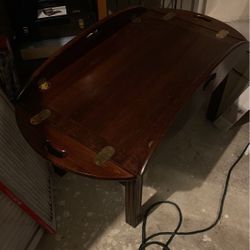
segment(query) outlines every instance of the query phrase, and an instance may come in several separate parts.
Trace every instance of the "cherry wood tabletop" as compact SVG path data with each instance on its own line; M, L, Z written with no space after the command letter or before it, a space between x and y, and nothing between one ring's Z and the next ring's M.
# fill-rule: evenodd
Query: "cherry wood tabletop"
M219 21L206 16L180 10L153 10L140 7L135 7L118 13L104 19L88 29L65 46L43 64L33 75L30 81L22 92L16 105L16 116L19 127L23 135L33 148L57 166L76 173L93 177L105 179L128 180L142 174L149 159L178 113L198 90L207 91L209 80L216 77L216 69L233 51L247 43L244 37L234 29Z

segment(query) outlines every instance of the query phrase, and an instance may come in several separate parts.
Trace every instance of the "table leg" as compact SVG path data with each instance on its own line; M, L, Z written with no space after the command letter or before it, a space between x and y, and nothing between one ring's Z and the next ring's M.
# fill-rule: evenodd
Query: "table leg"
M57 167L54 165L53 164L54 171L55 173L62 177L63 176L68 172L66 171L61 168Z
M107 15L107 0L97 0L98 17L99 21L100 20L106 17Z
M214 91L211 96L210 101L207 112L207 119L211 121L215 121L217 119L218 115L219 106L220 106L223 95L228 78L228 74L225 78L218 86Z
M138 176L135 180L131 181L125 183L125 206L126 222L133 227L135 227L140 223L141 219L141 218L142 205L141 207L142 198L143 176Z
M248 117L249 111L249 93L250 87L248 87L248 88L244 90L234 102L221 113L214 123L216 127L223 131L226 131L236 125L243 125L244 123L249 121L249 119L245 119Z

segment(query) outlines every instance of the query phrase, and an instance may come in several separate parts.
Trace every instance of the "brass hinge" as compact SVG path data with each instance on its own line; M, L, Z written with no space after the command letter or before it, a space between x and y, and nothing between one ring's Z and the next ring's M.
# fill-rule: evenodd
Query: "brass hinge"
M49 109L45 109L43 110L34 116L30 119L30 123L33 125L38 125L44 121L45 120L49 118L51 114L51 111Z
M223 29L219 31L216 33L216 38L218 39L222 39L226 38L229 34L230 32L227 30Z
M110 146L105 146L104 149L103 147L99 153L98 152L95 158L95 164L99 166L100 166L112 158L112 157L115 153L115 151L114 147Z

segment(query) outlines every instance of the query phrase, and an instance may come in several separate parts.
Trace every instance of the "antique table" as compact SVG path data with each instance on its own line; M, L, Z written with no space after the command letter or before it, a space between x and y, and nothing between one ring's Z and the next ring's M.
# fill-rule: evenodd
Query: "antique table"
M45 62L34 74L20 95L16 107L16 116L19 127L23 135L33 148L55 165L68 171L95 178L116 180L125 183L125 198L126 222L135 227L141 220L142 177L149 159L177 115L197 92L204 100L206 95L211 99L207 115L210 120L215 119L228 74L239 58L248 48L248 43L242 35L227 25L209 17L181 10L169 10L161 11L148 9L141 7L133 7L104 19L82 33Z

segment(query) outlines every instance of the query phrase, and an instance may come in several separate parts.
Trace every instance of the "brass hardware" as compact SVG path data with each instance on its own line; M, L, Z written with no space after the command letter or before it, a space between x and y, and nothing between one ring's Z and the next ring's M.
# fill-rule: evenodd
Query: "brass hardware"
M99 166L100 166L106 162L107 161L111 159L111 158L115 153L115 149L111 146L104 146L106 147L102 148L100 152L96 155L95 160L95 164Z
M229 35L229 31L224 29L221 30L216 33L216 38L219 39L223 39Z
M34 116L30 119L30 123L33 125L38 125L44 121L45 120L49 118L51 114L51 111L49 109L45 109L43 110L39 113Z
M78 20L78 24L80 29L84 29L85 28L85 24L83 19L81 18L79 19Z
M44 91L49 89L51 84L49 84L51 83L45 80L43 81L41 81L39 85L39 89L43 91Z
M166 21L170 20L176 16L177 15L173 12L171 12L167 13L167 14L163 16L163 19Z

